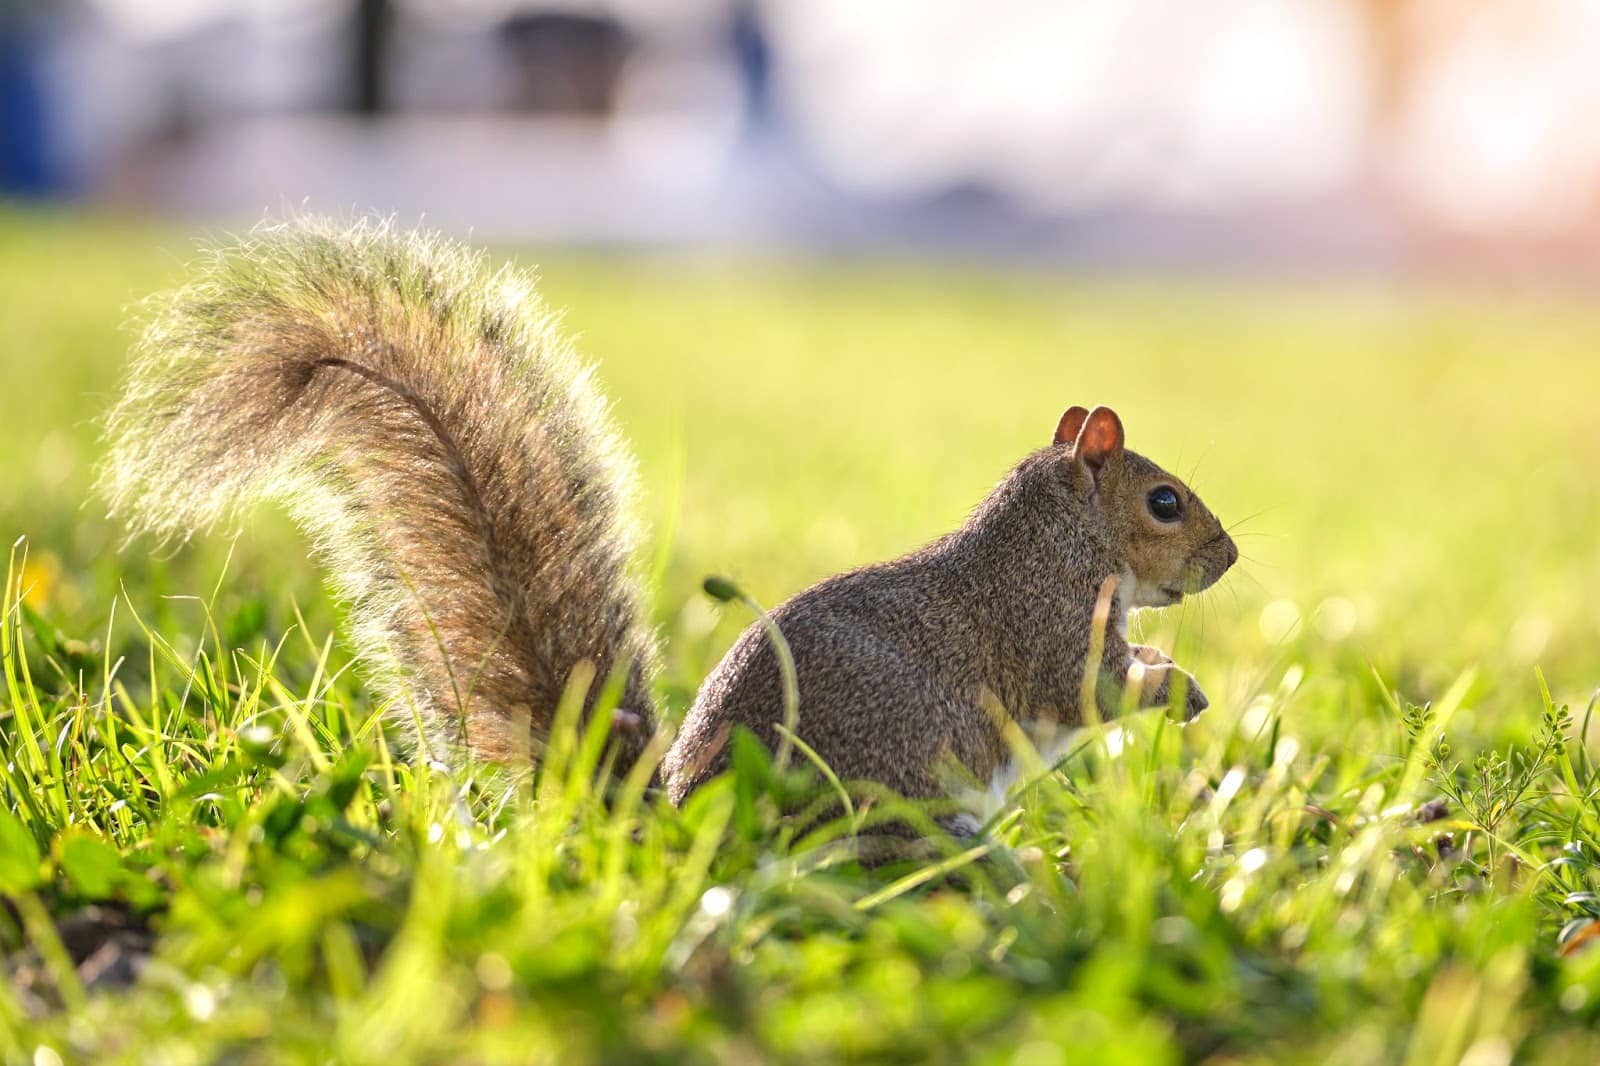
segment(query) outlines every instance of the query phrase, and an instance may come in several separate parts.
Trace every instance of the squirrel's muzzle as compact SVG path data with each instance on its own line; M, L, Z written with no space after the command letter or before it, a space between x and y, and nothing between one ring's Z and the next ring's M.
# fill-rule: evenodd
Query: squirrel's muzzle
M1220 533L1217 537L1208 542L1195 552L1190 561L1186 592L1193 593L1201 591L1216 583L1224 573L1236 563L1239 557L1237 547L1227 533Z

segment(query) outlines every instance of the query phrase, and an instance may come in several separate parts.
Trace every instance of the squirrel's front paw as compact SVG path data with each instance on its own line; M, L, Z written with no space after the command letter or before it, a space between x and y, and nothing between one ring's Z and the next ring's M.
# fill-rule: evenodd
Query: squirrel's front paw
M1170 707L1173 703L1175 687L1181 686L1183 690L1183 721L1191 721L1209 706L1209 701L1193 676L1182 670L1168 659L1163 662L1145 667L1141 696L1141 704L1146 707Z
M1209 707L1209 699L1193 677L1185 672L1179 670L1187 680L1185 695L1184 722L1191 721Z
M1173 661L1170 656L1153 646L1132 643L1129 647L1130 654L1133 660L1149 666L1170 665Z

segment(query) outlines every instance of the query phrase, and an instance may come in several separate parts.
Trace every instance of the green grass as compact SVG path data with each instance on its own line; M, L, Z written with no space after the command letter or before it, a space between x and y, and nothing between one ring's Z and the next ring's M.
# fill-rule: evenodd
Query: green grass
M1139 623L1207 686L1213 709L1185 729L1139 715L993 807L993 834L977 849L867 870L778 814L799 786L753 757L678 810L638 786L602 799L594 785L594 745L574 742L537 775L413 764L399 735L384 733L335 636L339 624L292 529L265 513L236 541L210 536L176 552L121 543L89 489L97 417L116 390L132 301L183 276L188 236L102 220L0 214L1 533L12 550L4 603L0 708L0 1056L10 1062L967 1060L1002 1062L1575 1062L1600 1060L1600 953L1582 946L1600 907L1600 726L1587 713L1600 675L1600 440L1592 414L1600 373L1600 312L1580 302L1506 292L1013 276L896 265L545 259L546 291L581 335L639 452L662 570L653 608L671 649L664 695L678 708L748 617L697 592L704 574L727 572L768 605L830 571L912 547L951 526L1071 402L1117 406L1134 447L1189 477L1225 522L1240 521L1245 562L1216 591Z

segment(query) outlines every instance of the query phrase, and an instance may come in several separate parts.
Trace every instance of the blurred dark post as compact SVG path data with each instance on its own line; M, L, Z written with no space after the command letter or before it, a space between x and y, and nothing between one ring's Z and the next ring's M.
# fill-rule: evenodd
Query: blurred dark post
M31 9L28 4L0 0L0 198L9 194L44 196L65 192L65 178L57 164L53 116L40 56L47 43L46 10Z
M772 58L765 27L755 3L747 0L737 4L733 12L730 33L731 44L744 90L747 120L750 126L757 128L765 127L772 117L771 96L771 78Z
M387 110L387 54L393 16L391 0L357 0L354 31L353 100L355 113L368 118L378 117Z

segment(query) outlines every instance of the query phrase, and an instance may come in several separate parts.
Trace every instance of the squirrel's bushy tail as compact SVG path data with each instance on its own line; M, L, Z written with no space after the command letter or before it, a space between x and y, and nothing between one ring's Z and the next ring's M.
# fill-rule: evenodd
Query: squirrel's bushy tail
M629 519L632 465L589 378L524 273L490 269L482 256L435 236L399 231L384 223L299 219L262 228L237 246L212 250L196 282L156 300L123 397L109 416L110 453L101 474L114 511L136 528L177 537L234 517L243 505L265 497L283 502L312 536L335 591L350 607L355 641L378 691L406 718L414 708L437 744L463 741L480 757L504 758L522 749L517 730L528 729L537 752L575 667L587 661L596 670L590 698L613 670L627 670L622 704L644 719L622 742L626 755L637 754L653 727L649 679L657 655L630 571L635 538Z

